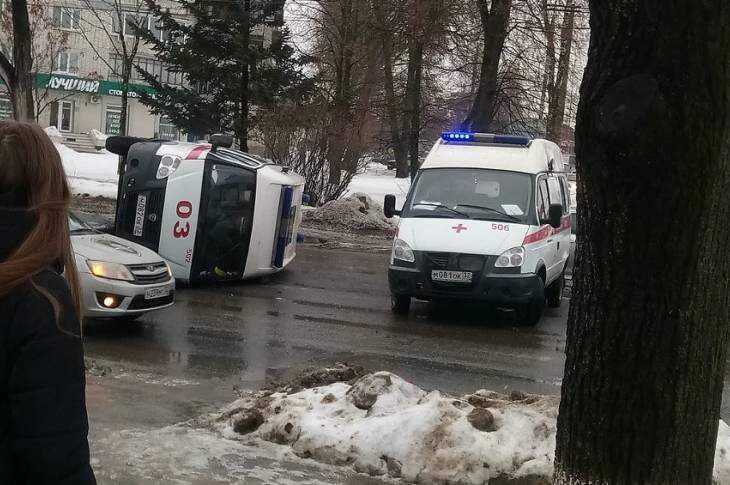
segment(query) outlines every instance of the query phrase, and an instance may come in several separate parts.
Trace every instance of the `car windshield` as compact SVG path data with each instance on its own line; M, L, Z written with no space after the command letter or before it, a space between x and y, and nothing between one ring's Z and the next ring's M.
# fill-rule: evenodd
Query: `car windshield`
M69 229L72 234L87 233L91 233L95 232L92 228L74 214L69 214L68 222L69 224Z
M402 217L426 217L465 218L526 223L530 206L532 187L530 175L522 173L485 169L461 168L457 169L445 168L441 169L428 169L421 172L413 189L409 203Z

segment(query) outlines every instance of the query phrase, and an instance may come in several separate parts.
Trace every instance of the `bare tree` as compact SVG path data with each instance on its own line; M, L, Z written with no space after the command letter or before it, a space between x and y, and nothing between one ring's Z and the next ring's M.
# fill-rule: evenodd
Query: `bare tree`
M110 73L120 79L121 91L120 134L124 135L128 133L127 121L128 117L130 84L141 42L141 32L147 29L150 21L144 0L134 0L128 3L120 0L82 0L87 11L91 12L94 22L85 21L79 32L95 54L109 70ZM97 35L101 35L109 41L104 43L112 46L112 58L105 52L100 52L97 43Z
M556 140L561 139L565 112L568 82L570 74L570 66L575 27L575 19L578 8L573 0L566 0L563 10L563 18L560 37L560 49L554 81L549 83L549 106L547 120L547 135L549 139Z
M497 99L497 81L499 65L505 40L507 35L512 4L512 0L479 0L478 2L483 32L484 43L480 77L478 88L471 110L464 122L464 126L475 131L489 131L494 116Z
M12 44L12 54L9 56L7 51L0 51L0 77L8 88L15 119L23 121L29 121L35 118L33 94L33 86L34 82L33 75L32 38L27 4L26 0L12 0L11 4Z
M52 102L69 97L72 93L59 97L52 97L50 87L46 84L39 84L39 74L50 72L54 69L54 65L60 53L66 50L68 46L69 32L55 27L53 18L50 14L48 4L40 0L33 0L27 5L29 16L31 39L31 48L33 87L34 107L34 119L38 120L40 116ZM0 52L7 53L12 51L13 37L12 18L0 10L0 37Z

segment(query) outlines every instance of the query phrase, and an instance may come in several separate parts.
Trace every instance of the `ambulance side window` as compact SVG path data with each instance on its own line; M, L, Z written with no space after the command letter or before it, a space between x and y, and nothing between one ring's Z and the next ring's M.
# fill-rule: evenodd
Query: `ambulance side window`
M550 176L547 180L549 199L551 204L559 204L563 205L563 212L565 212L565 204L559 180L557 176Z
M560 187L562 196L563 210L564 215L568 215L570 208L570 203L569 190L566 179L564 177L560 177Z
M537 190L538 190L537 197L537 212L539 221L542 222L548 218L548 213L549 203L547 179L545 177L541 177L538 181Z

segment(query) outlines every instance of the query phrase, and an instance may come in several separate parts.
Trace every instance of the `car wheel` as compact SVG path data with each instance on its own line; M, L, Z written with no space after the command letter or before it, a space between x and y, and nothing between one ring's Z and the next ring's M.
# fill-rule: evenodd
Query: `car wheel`
M524 326L529 326L531 327L536 325L540 322L545 306L545 289L543 279L539 278L539 285L536 290L534 299L524 307L524 315L522 321Z
M545 292L547 300L547 306L550 308L560 308L562 300L562 295L564 290L565 284L565 276L564 271L556 280L547 287Z
M391 309L394 314L399 315L406 315L409 313L411 302L411 297L407 295L397 295L393 294L391 297Z

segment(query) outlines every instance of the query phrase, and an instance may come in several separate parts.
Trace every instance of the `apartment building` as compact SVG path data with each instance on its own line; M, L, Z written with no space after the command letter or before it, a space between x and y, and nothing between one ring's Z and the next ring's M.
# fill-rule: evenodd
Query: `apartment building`
M127 4L122 0L121 8L114 8L120 3L107 0L42 0L37 3L30 0L29 5L32 27L35 74L35 93L38 123L45 127L54 126L69 140L83 139L94 130L109 135L118 134L120 129L122 88L120 77L123 62L119 33L123 35L128 47L134 45L135 35L134 25L144 25L163 40L167 34L153 16L142 8L145 4L139 0ZM128 133L133 136L178 139L186 135L163 116L153 114L138 98L142 92L154 95L154 90L145 83L137 70L133 68L128 103ZM184 85L184 75L169 71L165 65L157 59L148 45L140 42L134 64L149 72L154 73L165 83L172 85ZM270 43L274 34L274 27L262 27L251 36L254 42ZM184 21L191 16L174 1L169 0L162 5ZM10 104L0 85L0 119L11 116ZM0 11L8 7L9 0L0 0ZM9 46L3 46L0 31L0 50ZM277 14L283 22L283 10Z

